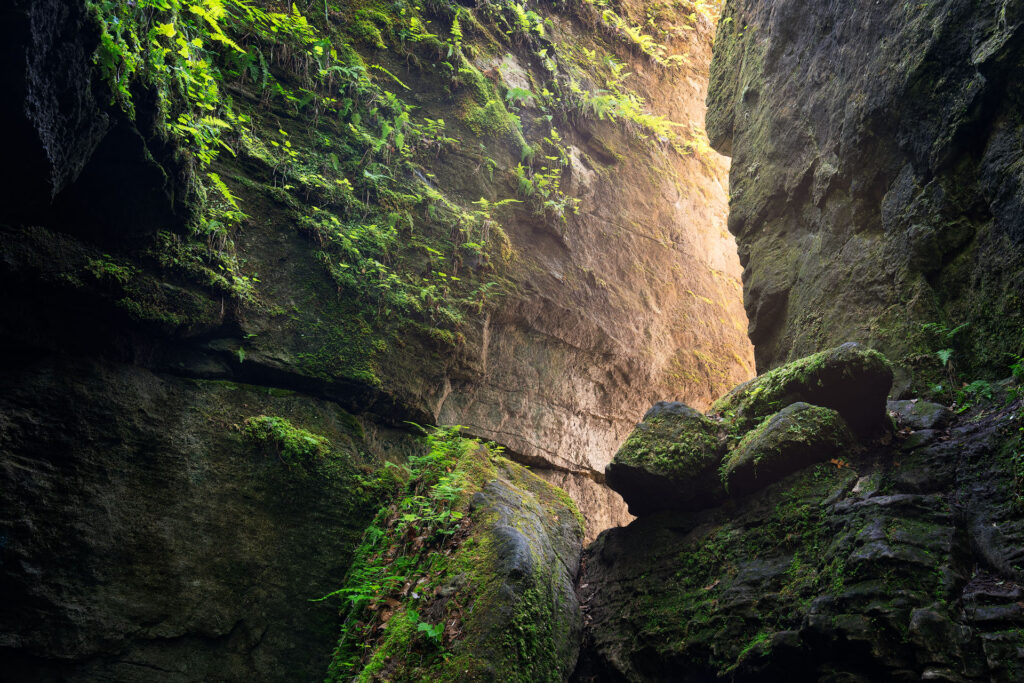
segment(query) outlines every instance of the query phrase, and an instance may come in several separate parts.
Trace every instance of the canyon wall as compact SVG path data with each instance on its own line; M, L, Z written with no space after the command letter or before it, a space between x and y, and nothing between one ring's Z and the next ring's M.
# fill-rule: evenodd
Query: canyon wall
M1021 117L1024 4L960 0L912 3L727 0L719 26L711 69L708 129L714 148L732 157L729 227L737 239L759 378L732 390L705 414L671 403L655 405L612 461L606 481L623 494L640 519L602 534L584 553L580 587L586 634L575 681L734 681L1019 680L1024 666L1020 597L1024 592L1022 478L1024 399L1022 315L1024 121ZM866 415L882 432L855 434ZM889 354L890 365L867 345Z
M953 349L952 364L963 379L1003 377L1011 355L1024 351L1022 289L1024 260L1021 167L1022 134L1020 72L1022 55L1020 3L996 1L908 3L812 3L754 0L727 3L716 42L709 99L708 127L713 147L732 157L730 230L737 236L744 273L744 297L759 369L763 370L829 345L855 339L883 349L905 370L896 385L899 392L916 376L919 386L947 380L935 351Z
M646 3L537 5L510 2L409 4L235 2L169 3L31 2L19 0L0 10L5 62L0 120L11 138L0 187L0 343L5 393L0 411L0 466L4 490L0 575L12 606L0 626L0 646L14 678L76 680L319 678L338 632L337 604L308 602L341 586L363 529L381 501L368 481L423 450L408 422L460 424L571 493L586 517L588 537L630 519L620 498L603 484L603 467L649 403L668 396L703 406L752 373L734 241L725 229L727 161L709 149L702 123L714 16L701 4L651 8ZM312 469L287 455L294 439L320 463ZM255 424L277 428L267 444L252 437Z

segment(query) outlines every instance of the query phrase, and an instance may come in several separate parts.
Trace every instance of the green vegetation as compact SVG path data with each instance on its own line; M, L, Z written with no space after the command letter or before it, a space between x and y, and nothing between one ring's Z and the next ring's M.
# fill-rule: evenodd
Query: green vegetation
M244 429L246 436L254 441L272 445L282 460L290 465L305 465L324 460L331 453L331 444L326 438L294 426L286 418L263 415L247 419Z
M963 345L961 332L969 327L969 323L965 323L952 327L948 327L940 322L922 323L921 328L926 335L927 343L932 350L932 354L939 362L945 373L947 384L935 383L930 388L934 395L945 393L950 401L954 401L956 388L958 384L956 366L954 361Z
M501 458L499 447L460 437L458 427L429 431L424 454L413 456L401 470L407 481L398 497L381 509L364 535L342 588L320 600L342 598L342 631L329 669L328 680L467 680L497 665L508 680L545 680L569 663L559 661L558 639L568 638L567 616L550 593L551 575L560 567L535 564L534 575L522 577L522 585L509 592L494 532L499 513L488 507L470 513L470 496L490 483L500 483L522 497L523 515L515 524L527 524L532 514L576 525L580 514L564 493L542 482L528 471ZM494 620L499 613L508 615L507 623ZM582 525L573 528L582 536Z
M634 430L615 456L615 463L639 468L675 479L681 480L696 476L709 467L718 463L721 453L718 435L719 426L695 412L691 413L659 415L648 419Z
M697 535L675 559L675 574L648 593L641 592L637 612L646 616L636 638L657 648L662 657L693 650L709 654L720 675L725 675L756 648L766 645L773 633L798 627L800 615L787 610L785 605L806 604L820 594L839 594L848 578L844 556L836 552L824 502L830 493L849 484L856 475L849 469L823 464L803 472L773 498L772 506L766 509L754 527L745 527L742 523L726 521ZM772 594L760 596L751 606L757 619L740 619L731 616L718 605L744 580L737 572L752 558L778 558L787 560L788 568L770 582Z
M423 346L445 354L462 345L480 318L510 291L517 256L502 224L529 211L551 223L565 223L584 208L566 186L575 153L562 132L580 118L611 121L652 144L704 159L710 151L699 129L652 114L629 84L630 75L615 54L619 42L660 68L677 69L686 56L670 55L661 43L684 34L713 4L685 2L655 7L642 27L605 3L573 2L535 8L514 0L497 0L471 9L449 0L419 5L403 0L388 5L366 0L305 5L256 0L88 0L101 35L95 69L110 88L111 105L133 120L154 122L178 167L167 170L184 183L193 218L184 233L160 232L146 253L169 277L205 288L220 317L253 310L279 318L296 337L316 329L319 350L296 354L304 372L328 380L343 378L381 387L386 377L381 368ZM288 278L302 281L306 291L283 293L256 272L253 245L267 251L274 232L304 241L311 259ZM121 307L138 319L178 328L193 320L147 296L128 295ZM569 45L554 39L555 19L583 19L601 26L609 42ZM126 287L129 271L113 271L97 263L91 270ZM514 85L505 65L535 60ZM435 173L438 156L459 155L460 162Z
M366 532L345 580L345 587L325 598L337 595L344 599L342 632L329 670L329 680L371 679L390 656L401 655L411 666L428 668L443 658L445 641L445 622L424 622L415 607L427 604L436 591L438 577L447 577L447 567L457 532L464 527L466 495L463 489L467 472L455 469L470 452L482 447L479 442L459 437L459 427L446 430L437 429L427 436L427 454L413 457L404 469L408 478L404 495L392 505L382 509Z

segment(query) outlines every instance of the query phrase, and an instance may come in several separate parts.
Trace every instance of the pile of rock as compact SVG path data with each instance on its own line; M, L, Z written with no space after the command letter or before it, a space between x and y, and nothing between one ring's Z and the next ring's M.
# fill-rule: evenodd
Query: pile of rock
M741 385L713 405L706 416L680 403L658 403L645 416L605 470L608 485L622 495L634 515L645 515L664 510L693 511L715 506L732 496L746 496L817 462L838 459L865 443L888 433L892 428L885 401L894 380L891 365L882 354L852 342L778 368Z

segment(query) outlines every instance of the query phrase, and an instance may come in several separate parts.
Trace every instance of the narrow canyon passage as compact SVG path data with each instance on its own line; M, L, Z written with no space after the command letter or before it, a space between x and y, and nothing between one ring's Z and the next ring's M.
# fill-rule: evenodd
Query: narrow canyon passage
M1023 9L1019 0L812 3L790 0L385 0L12 0L0 8L7 163L0 164L0 519L0 680L20 681L1017 681L1024 670L1024 431L1024 189Z

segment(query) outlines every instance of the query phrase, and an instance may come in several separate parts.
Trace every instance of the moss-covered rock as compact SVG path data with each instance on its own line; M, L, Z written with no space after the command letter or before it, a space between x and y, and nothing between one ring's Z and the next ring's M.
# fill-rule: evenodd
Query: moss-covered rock
M474 440L460 438L455 430L432 435L429 455L412 459L413 474L404 497L382 510L368 531L340 594L345 599L343 631L330 668L329 680L536 681L565 681L575 666L583 620L573 586L582 545L583 525L578 509L568 496L519 465L506 460Z
M795 403L766 419L763 423L743 437L739 444L724 457L721 466L721 477L729 493L735 495L745 495L775 482L792 473L816 463L834 458L853 447L854 439L839 413L831 409L802 403Z
M6 598L0 616L5 679L86 681L189 680L321 680L338 630L338 610L326 603L309 602L336 587L390 484L373 476L385 458L400 460L415 441L403 432L375 427L365 434L362 421L330 402L295 393L236 383L174 377L108 361L44 358L14 363L8 355L0 377L0 591ZM277 436L264 440L246 435L247 418L272 415ZM285 454L294 446L331 466L294 465ZM269 427L266 419L249 422Z
M662 510L672 509L695 510L712 505L724 498L724 492L716 472L724 449L724 441L720 436L722 426L681 403L662 402L655 405L645 416L605 470L607 484L624 498L632 515L643 515Z
M907 427L913 430L927 430L942 429L949 423L953 416L952 410L942 405L927 401L914 399L912 400L890 401L887 406L889 411L901 426Z
M1018 46L1019 14L1008 5L947 2L871 4L839 3L795 3L776 0L728 0L714 45L707 123L712 146L731 157L729 226L744 257L744 298L759 372L847 340L869 343L883 352L900 368L901 384L923 390L931 383L945 380L945 367L933 354L951 345L930 340L923 326L937 323L953 329L967 322L970 326L955 344L957 369L968 376L994 379L1005 375L1008 355L1024 350L1024 211L1024 185L1020 182L1024 129L1017 84L1024 60Z
M585 554L579 592L587 610L587 628L575 681L866 681L921 680L1017 682L1024 671L1024 619L1019 604L1024 576L1019 560L1024 531L1018 498L1020 443L1006 434L1018 434L1019 405L985 421L959 417L951 426L948 441L936 441L905 454L895 440L870 452L853 453L839 463L819 463L730 503L697 512L668 512L642 517L629 526L605 531Z
M859 437L873 436L887 428L886 397L892 385L893 373L889 361L880 353L855 343L846 343L839 347L817 353L775 369L737 387L713 405L709 413L721 416L731 423L734 434L742 434L761 419L795 402L803 402L835 409Z

